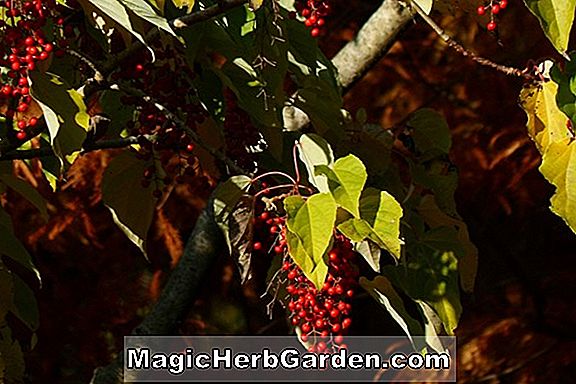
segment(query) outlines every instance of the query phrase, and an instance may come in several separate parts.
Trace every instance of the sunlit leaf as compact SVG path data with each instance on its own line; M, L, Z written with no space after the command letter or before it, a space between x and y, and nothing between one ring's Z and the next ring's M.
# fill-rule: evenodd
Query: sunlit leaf
M574 21L574 17L576 6L576 0L524 0L527 6L538 19L545 33L548 38L559 52L563 53L567 50L571 29Z
M315 166L315 175L325 175L328 180L328 187L338 205L345 209L357 218L360 218L359 207L359 199L365 183L367 179L366 169L360 159L353 155L349 155L337 160L332 167L325 165L319 165Z
M31 82L31 94L36 101L40 104L47 124L50 135L51 143L55 153L65 162L66 156L71 154L80 150L85 139L89 128L90 117L87 112L87 109L82 97L77 91L73 89L61 78L53 74L36 71L31 71L29 75Z
M308 177L311 184L317 188L321 192L329 192L328 181L325 175L316 175L315 168L316 166L323 165L331 167L334 163L334 156L331 148L327 141L320 136L315 134L306 134L301 136L298 143L298 147L299 158L305 166L308 173Z
M323 285L327 271L327 265L324 257L332 241L333 231L337 207L333 197L327 193L314 194L306 200L299 196L290 196L283 201L287 214L287 241L290 254L306 276L313 282L318 289Z

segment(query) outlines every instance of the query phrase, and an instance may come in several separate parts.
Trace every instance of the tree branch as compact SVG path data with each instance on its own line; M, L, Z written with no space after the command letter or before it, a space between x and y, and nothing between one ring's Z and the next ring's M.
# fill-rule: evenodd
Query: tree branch
M398 34L414 16L414 12L408 5L397 0L384 0L382 4L362 27L355 38L344 46L331 61L338 71L338 80L345 92L351 88L358 79L362 78L387 51L395 40ZM291 131L299 131L311 122L309 118L302 110L290 105L284 112L285 121L284 126Z
M82 149L82 153L85 153L105 149L123 148L131 145L138 144L138 136L131 136L118 139L102 140L91 143L85 143ZM49 147L42 148L25 150L18 150L6 153L0 157L0 161L17 160L24 160L44 157L55 156L53 149Z
M475 62L483 66L489 67L510 76L520 77L528 80L532 80L536 79L533 75L526 71L523 71L519 69L495 63L489 59L479 56L468 50L450 36L429 16L428 16L416 2L411 0L411 5L419 15L438 35L447 45L463 56L469 58Z
M212 197L198 219L194 229L185 247L184 253L172 273L158 300L144 320L131 334L136 335L165 335L174 333L187 314L190 307L198 295L208 271L218 257L225 249L223 235L215 221L212 206ZM110 384L123 382L123 350L110 365L95 370L91 384Z

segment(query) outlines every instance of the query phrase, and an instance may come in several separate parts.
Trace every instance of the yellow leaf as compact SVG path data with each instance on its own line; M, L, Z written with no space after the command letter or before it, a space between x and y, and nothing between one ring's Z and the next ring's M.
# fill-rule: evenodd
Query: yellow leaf
M186 7L187 7L187 13L190 13L192 10L195 4L195 0L172 0L173 4L178 8L180 9Z
M539 84L532 84L527 86L521 91L520 98L521 104L527 115L528 119L527 127L529 135L533 139L537 146L539 151L543 154L551 143L560 142L570 137L569 131L566 127L567 117L558 107L556 101L556 97L558 85L552 81Z
M576 233L576 142L572 139L568 138L560 142L552 142L544 154L540 171L548 181L552 183L556 188L556 192L551 201L551 210L556 214L563 218L567 225Z

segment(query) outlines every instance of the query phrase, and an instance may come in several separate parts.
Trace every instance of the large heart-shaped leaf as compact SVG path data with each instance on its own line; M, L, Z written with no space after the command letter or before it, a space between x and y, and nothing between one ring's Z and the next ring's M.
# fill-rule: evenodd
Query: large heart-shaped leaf
M319 165L315 167L315 175L325 175L328 180L328 187L338 205L345 209L357 218L360 218L359 205L359 199L367 179L367 174L365 166L360 159L353 155L349 155L337 160L332 167L324 165Z
M568 47L570 32L574 21L574 17L576 6L576 0L524 0L527 6L538 19L546 35L557 50L561 53L565 53Z
M290 254L306 276L319 288L324 282L327 271L327 266L324 256L331 243L336 216L337 206L331 194L326 193L314 194L306 200L299 196L290 196L283 201L287 215L287 241Z
M146 238L153 219L157 199L153 196L153 185L145 187L140 184L146 170L151 164L137 158L131 153L126 151L113 159L104 173L102 184L102 192L103 200L110 210L115 222L133 243L146 255Z

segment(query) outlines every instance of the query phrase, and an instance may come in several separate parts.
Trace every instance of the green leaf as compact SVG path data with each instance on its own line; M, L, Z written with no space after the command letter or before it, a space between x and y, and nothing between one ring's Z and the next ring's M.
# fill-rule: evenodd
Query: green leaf
M306 277L312 281L318 289L322 286L328 269L324 257L331 243L336 216L337 207L333 197L327 193L314 194L306 200L299 196L289 196L284 201L285 209L287 213L287 241L290 254L302 270Z
M215 216L216 223L222 231L226 240L231 256L234 258L239 269L242 282L246 281L249 277L249 270L251 262L251 250L254 210L254 201L253 197L247 194L249 188L251 184L251 180L248 176L239 175L231 178L218 186L214 193L213 207Z
M367 188L363 193L360 202L360 215L373 229L385 246L385 249L398 259L401 257L401 246L403 242L400 238L400 219L403 214L402 208L392 195L384 191L379 191L373 188Z
M265 0L250 0L249 3L251 10L254 11L258 10L262 5L264 1Z
M242 175L232 177L224 183L220 184L214 192L214 200L213 205L215 218L218 225L226 225L229 216L244 194L246 194L251 184L251 180L250 177Z
M165 18L157 14L152 6L145 0L120 0L128 9L146 21L154 25L170 34L176 38L176 35Z
M309 182L321 192L329 192L328 181L324 175L316 175L315 167L321 165L332 167L334 163L334 156L331 148L327 141L320 136L315 134L305 134L300 137L297 147L300 159L307 169Z
M546 151L543 155L542 163L539 169L543 176L556 187L556 191L554 195L551 199L551 210L563 219L570 228L576 233L576 141L573 139L565 139L564 141L551 143Z
M80 150L85 139L89 128L90 117L88 115L86 106L80 94L69 86L64 80L57 76L49 73L44 73L37 71L31 71L29 75L31 82L31 95L39 104L44 114L50 135L51 143L55 152L63 161L66 160L66 156L71 154Z
M21 279L17 275L13 275L14 287L14 293L13 306L10 311L27 326L32 331L37 331L39 324L39 314L38 305L34 293L30 287Z
M153 196L153 184L145 188L140 184L146 169L150 164L142 160L137 159L131 152L125 151L113 159L104 173L102 184L102 191L103 201L111 211L114 221L133 243L146 255L146 238L153 219L157 199Z
M359 207L359 202L360 196L366 182L367 178L366 168L360 159L353 155L349 155L337 160L331 168L325 165L319 165L315 167L315 175L325 175L328 180L328 186L337 204L348 211L357 218L360 218Z
M384 129L379 125L373 124L364 124L356 130L352 132L351 140L346 140L339 145L343 153L352 153L359 157L366 167L368 174L372 177L383 174L389 167L391 163L391 156L394 139L392 131Z
M122 96L121 92L113 90L107 90L102 92L99 101L104 113L110 117L110 123L106 131L105 136L109 138L116 138L121 137L123 132L127 129L128 122L133 121L135 109L133 106L124 104L121 100Z
M541 154L546 152L550 144L557 142L561 142L570 137L570 133L566 126L567 116L559 110L557 103L558 85L552 81L536 84L530 83L522 89L520 96L520 104L525 111L528 119L527 124L528 132L530 136L535 143Z
M3 363L5 367L3 382L10 383L23 383L25 374L25 365L24 356L20 344L10 336L10 332L6 332L5 327L0 338L0 359Z
M412 115L407 125L413 129L412 136L417 150L421 155L421 160L425 161L436 156L449 153L451 146L451 136L449 128L443 116L431 109L426 108L417 111Z
M0 328L5 322L5 317L8 312L11 308L13 302L14 294L14 287L13 274L8 270L0 258Z
M0 253L9 257L30 271L35 275L39 282L41 281L39 272L36 268L29 253L14 234L11 227L4 222L0 221Z
M521 95L521 103L528 117L528 133L535 142L542 156L542 162L540 170L544 177L556 187L556 192L551 201L551 210L562 218L576 234L576 167L575 142L566 126L567 117L558 109L555 101L554 94L558 87L554 82L550 81L539 85L528 86L523 89Z
M393 286L389 279L384 276L377 276L374 280L370 281L364 277L360 278L359 283L377 302L384 306L393 319L397 322L406 334L416 350L420 350L426 345L414 345L415 342L412 336L420 336L424 335L424 330L421 323L408 312L401 297Z
M576 6L576 0L525 0L526 4L533 14L538 18L545 33L556 49L563 55L567 49L571 30L574 21L574 17Z
M371 240L367 239L362 241L354 243L354 248L356 252L360 253L372 268L375 272L380 272L380 268L381 248L378 244Z
M141 33L134 29L128 12L124 5L119 0L82 0L83 1L87 1L107 16L108 20L117 24L135 37L146 46L148 46L145 41Z
M187 9L187 13L191 13L195 4L195 0L172 0L172 2L176 7L180 9L186 7Z
M405 264L397 266L387 266L383 268L383 274L389 278L393 284L402 288L413 300L421 300L429 304L436 312L442 321L447 334L452 335L458 323L462 310L459 291L457 258L454 251L450 249L455 232L446 227L442 227L428 231L419 240L409 242L408 259Z
M430 13L433 7L433 0L411 0L415 3L427 14L431 14Z
M47 211L46 202L37 190L31 185L25 181L20 179L13 174L11 162L0 162L0 183L5 185L18 193L36 207L39 211L44 219L48 219L48 215Z
M467 292L473 292L478 265L478 250L470 239L466 223L460 219L448 215L439 208L431 194L423 197L417 210L428 226L433 229L440 228L451 228L453 232L444 237L443 243L446 249L450 249L454 251L458 259L458 266L461 288Z

